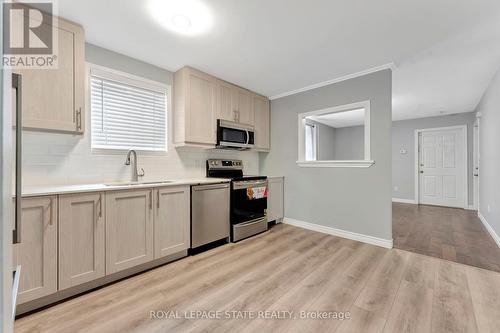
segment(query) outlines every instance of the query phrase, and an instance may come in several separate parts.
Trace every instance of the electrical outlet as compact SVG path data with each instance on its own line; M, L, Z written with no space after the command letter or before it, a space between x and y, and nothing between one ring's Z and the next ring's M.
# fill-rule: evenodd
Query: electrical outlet
M487 212L490 213L491 213L491 209L490 205L487 205Z
M394 186L394 191L397 191L395 192L399 191L399 187L398 186Z

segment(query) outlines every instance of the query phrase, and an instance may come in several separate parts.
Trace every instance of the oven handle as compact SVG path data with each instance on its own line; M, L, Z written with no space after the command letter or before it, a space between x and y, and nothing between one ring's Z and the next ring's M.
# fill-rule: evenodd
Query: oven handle
M268 181L266 180L258 180L256 181L237 181L233 182L233 189L237 190L238 189L244 189L252 187L268 186Z
M229 183L218 183L220 184L201 185L192 186L192 190L195 191L216 190L214 189L224 189L229 187Z

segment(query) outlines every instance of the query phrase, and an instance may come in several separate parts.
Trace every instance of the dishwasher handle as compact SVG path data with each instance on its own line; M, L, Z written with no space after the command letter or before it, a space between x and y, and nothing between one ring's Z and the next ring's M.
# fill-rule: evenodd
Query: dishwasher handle
M194 186L192 187L193 191L202 191L209 190L222 189L229 188L229 183L221 183L223 184L218 184L202 185Z

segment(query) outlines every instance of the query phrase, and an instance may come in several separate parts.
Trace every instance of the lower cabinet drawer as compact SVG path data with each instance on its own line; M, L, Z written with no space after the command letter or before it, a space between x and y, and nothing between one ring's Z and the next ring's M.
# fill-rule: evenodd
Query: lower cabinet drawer
M240 224L234 225L232 226L233 236L233 242L235 242L265 231L268 230L268 225L267 218L266 217L259 219Z

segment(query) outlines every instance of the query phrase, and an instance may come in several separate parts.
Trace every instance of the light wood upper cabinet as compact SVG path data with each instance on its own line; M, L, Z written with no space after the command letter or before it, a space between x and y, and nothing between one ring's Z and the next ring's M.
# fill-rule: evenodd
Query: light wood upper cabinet
M216 140L216 110L217 104L216 79L209 75L188 67L185 67L175 73L174 80L174 140L176 145L181 146L192 146L211 147L215 146Z
M220 119L255 126L255 132L261 134L259 150L269 150L269 123L264 123L269 117L269 102L267 98L257 95L250 91L191 68L185 67L175 73L174 80L174 145L179 146L195 146L214 149L216 142L217 119ZM255 112L260 112L259 116Z
M221 119L229 121L241 123L253 126L255 122L254 119L254 112L252 103L253 93L230 83L217 79L217 97L218 101L217 108L217 119Z
M284 177L274 177L268 179L268 189L267 212L267 217L269 222L283 219L284 215Z
M18 298L18 304L24 303L53 293L57 291L57 201L55 196L47 196L49 197L26 198L22 200L21 231L21 243L14 244L13 248L14 254L14 267L21 264L21 271Z
M255 122L254 117L254 111L252 103L253 101L253 93L247 90L240 88L236 90L237 100L236 111L238 115L238 122L240 123L254 126Z
M90 193L86 194L77 194L63 195L59 196L59 290L64 289L96 279L105 275L105 223L104 212L105 206L103 193Z
M58 63L57 69L37 69L17 70L13 72L20 74L22 78L22 101L23 127L27 129L69 132L74 133L83 133L85 121L85 51L85 42L83 27L57 17L54 25L47 29L57 29L57 35L58 45L56 54Z
M190 248L190 186L183 186L181 187L172 187L156 189L154 224L154 245L155 259L170 255Z
M236 122L237 121L236 102L237 96L235 93L237 87L226 82L221 80L217 80L217 102L218 100L217 109L217 119L219 119Z
M110 274L145 263L153 259L153 189L139 189L137 190L128 190L106 193L106 273Z
M257 95L253 95L253 107L255 118L255 149L261 151L270 151L270 104L268 99L264 97Z

